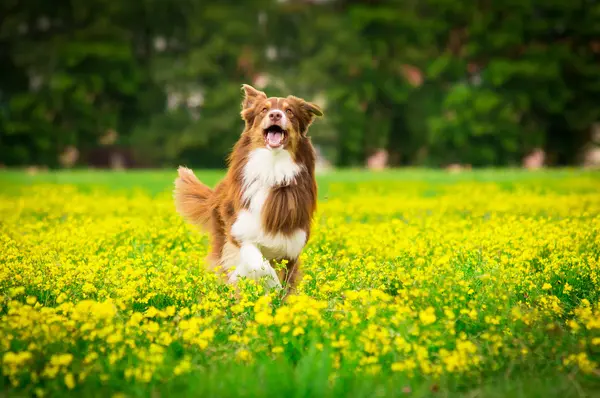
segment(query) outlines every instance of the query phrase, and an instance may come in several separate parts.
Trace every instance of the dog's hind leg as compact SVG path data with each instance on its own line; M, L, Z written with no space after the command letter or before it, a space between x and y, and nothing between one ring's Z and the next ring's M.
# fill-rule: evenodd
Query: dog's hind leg
M285 271L285 275L284 282L289 293L297 293L297 286L300 281L302 274L300 266L300 259L294 259L296 260L291 260L287 263L287 267Z

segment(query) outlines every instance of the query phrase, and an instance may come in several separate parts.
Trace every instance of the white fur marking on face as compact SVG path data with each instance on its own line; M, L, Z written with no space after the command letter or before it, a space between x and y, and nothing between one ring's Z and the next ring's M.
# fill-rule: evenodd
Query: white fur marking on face
M274 111L268 112L264 117L261 123L261 127L263 130L271 126L271 122L268 114L275 111L281 113L281 117L280 122L281 128L285 130L287 128L288 120L286 113L280 110L274 110Z

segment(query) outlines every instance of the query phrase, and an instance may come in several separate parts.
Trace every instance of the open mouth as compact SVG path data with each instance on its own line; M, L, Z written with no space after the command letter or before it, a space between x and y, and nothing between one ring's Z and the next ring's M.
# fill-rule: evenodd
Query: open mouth
M287 131L283 129L277 125L273 125L264 130L263 133L265 141L266 146L273 149L278 148L284 145L286 141L287 135Z

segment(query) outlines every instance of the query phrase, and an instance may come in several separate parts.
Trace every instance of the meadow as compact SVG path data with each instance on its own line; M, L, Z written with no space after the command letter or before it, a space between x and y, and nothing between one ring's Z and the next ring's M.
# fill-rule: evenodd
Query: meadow
M375 173L347 170L319 176L319 205L311 240L301 257L305 275L296 294L283 301L279 291L266 291L258 282L242 281L237 292L203 269L208 237L182 221L174 210L171 193L175 170L116 172L92 171L47 172L33 175L15 171L0 172L0 396L149 396L428 397L591 397L600 395L600 173L571 170L528 172L513 170L487 170L450 174L443 171L407 170ZM222 176L222 172L196 172L210 186Z

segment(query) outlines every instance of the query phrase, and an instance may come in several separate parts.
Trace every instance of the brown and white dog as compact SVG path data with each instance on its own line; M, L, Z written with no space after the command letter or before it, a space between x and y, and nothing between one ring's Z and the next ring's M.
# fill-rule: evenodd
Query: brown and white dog
M316 105L294 96L267 98L266 94L248 85L243 85L244 96L241 114L246 126L230 155L226 177L213 190L200 182L190 169L180 166L175 184L174 197L177 211L187 221L208 231L211 236L211 252L207 260L213 269L222 271L229 282L234 283L241 277L256 279L267 276L268 287L281 287L280 277L293 289L299 280L299 257L310 236L312 218L316 209L317 187L315 176L315 151L306 132L316 116L322 116L322 110ZM287 261L286 269L277 273L273 267L273 262Z

